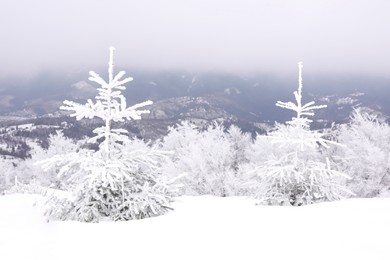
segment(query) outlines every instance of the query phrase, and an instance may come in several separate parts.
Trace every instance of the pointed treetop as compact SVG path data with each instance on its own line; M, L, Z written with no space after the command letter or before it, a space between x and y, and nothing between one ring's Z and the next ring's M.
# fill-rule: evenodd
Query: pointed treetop
M113 71L114 65L113 57L115 48L111 46L109 49L110 55L108 64L109 80L107 81L103 79L100 75L93 71L88 72L90 75L89 80L95 82L101 86L98 89L99 93L96 97L96 101L89 100L85 105L71 101L65 100L64 105L60 107L61 109L75 112L70 116L75 116L78 121L84 118L89 118L98 117L105 121L110 121L121 122L126 119L129 120L137 120L141 119L141 115L150 112L147 110L137 110L140 108L152 104L152 101L148 101L129 107L127 105L126 99L121 92L127 88L123 85L133 80L133 78L131 77L122 78L125 76L125 72L121 71L115 75Z
M277 106L295 111L297 114L296 119L299 119L303 117L301 116L313 116L314 114L313 110L320 109L327 107L326 105L320 105L316 106L314 101L309 102L303 105L302 104L302 85L303 87L302 80L302 73L303 63L299 61L298 65L299 71L299 75L298 79L299 83L298 90L294 91L294 95L296 103L288 102L277 101L276 106Z
M108 66L109 65L108 71L109 75L109 81L110 83L113 79L113 71L114 65L113 60L115 48L112 46L110 46L109 49L110 55L109 62Z
M299 81L298 94L296 94L300 97L302 97L302 88L303 84L302 81L303 83L302 72L303 66L303 62L298 62L299 74Z

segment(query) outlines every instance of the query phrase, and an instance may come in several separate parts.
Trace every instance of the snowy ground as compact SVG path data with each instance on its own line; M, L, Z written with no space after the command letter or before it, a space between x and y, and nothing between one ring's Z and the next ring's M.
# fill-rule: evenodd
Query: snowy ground
M234 197L230 198L220 198L209 196L179 198L174 205L176 210L162 217L126 222L105 222L97 224L72 222L53 222L47 223L41 214L42 209L38 206L33 207L36 197L29 195L0 195L0 260L18 259L29 260L85 259L178 259L182 260L193 259L201 260L206 259L301 259L325 259L329 260L340 259L390 259L390 199L355 199L296 208L290 207L266 207L254 206L252 200Z

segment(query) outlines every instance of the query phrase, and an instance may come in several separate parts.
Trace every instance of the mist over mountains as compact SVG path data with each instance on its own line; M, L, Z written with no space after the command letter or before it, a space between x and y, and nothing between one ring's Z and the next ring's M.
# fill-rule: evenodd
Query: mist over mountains
M214 120L240 125L245 131L254 132L261 131L265 124L272 124L276 121L283 122L292 117L291 113L275 106L276 100L286 101L293 100L293 92L297 86L297 78L288 76L283 77L269 74L262 74L246 76L213 72L199 74L177 71L135 71L130 69L127 75L131 75L135 80L126 85L127 89L123 92L129 105L147 100L153 100L155 104L150 107L151 113L139 122L131 122L132 127L138 128L138 135L158 135L163 134L167 126L175 124L181 120L189 120L196 121L200 124ZM81 72L65 75L56 73L45 73L24 81L9 79L0 80L0 113L2 125L11 120L26 120L33 121L37 118L52 117L64 117L65 113L59 111L59 107L65 99L77 101L82 103L96 95L96 85L88 80L88 72ZM314 119L318 127L323 127L333 122L346 122L353 107L362 106L373 109L386 115L390 115L390 81L384 78L350 75L330 75L316 76L304 75L304 85L303 96L305 102L315 100L317 104L327 104L328 108L318 111ZM147 130L159 132L146 134ZM107 73L103 71L101 75Z

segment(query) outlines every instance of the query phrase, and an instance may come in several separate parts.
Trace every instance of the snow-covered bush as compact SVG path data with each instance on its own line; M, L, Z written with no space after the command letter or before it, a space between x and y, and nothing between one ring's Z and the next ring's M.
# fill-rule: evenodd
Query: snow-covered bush
M4 167L2 167L4 177L0 178L0 187L3 186L1 189L6 190L12 189L6 192L16 193L14 192L33 193L42 190L49 187L55 187L59 188L65 185L64 180L61 180L56 177L57 174L54 168L49 171L44 173L41 167L35 165L36 161L44 160L58 154L70 153L78 150L79 146L76 142L64 136L61 131L57 131L57 133L50 135L48 140L49 145L47 149L42 148L37 142L29 142L28 144L31 149L30 151L31 157L26 159L12 158L14 159L8 158L3 160Z
M231 125L229 129L227 131L227 137L231 144L231 146L233 154L232 166L236 174L240 174L240 169L242 165L248 162L248 152L252 143L252 138L250 134L248 133L243 133L241 129L235 125Z
M275 104L282 108L292 110L296 113L296 117L284 124L277 124L275 129L266 136L258 136L259 139L263 138L272 144L272 148L268 151L267 159L257 166L254 171L259 176L259 185L256 196L260 201L260 203L284 205L292 205L296 206L308 204L320 201L330 201L342 198L342 193L346 191L338 181L338 177L347 177L346 175L338 171L332 169L330 160L321 154L321 149L329 146L338 144L323 137L323 133L311 130L310 127L311 120L306 117L314 115L314 110L323 108L327 106L316 106L314 101L302 105L302 63L299 63L299 88L294 93L296 103L279 101Z
M246 191L248 196L252 196L256 197L259 192L259 182L258 171L256 170L259 166L264 165L269 158L270 154L276 153L276 147L268 138L264 138L264 135L257 134L253 140L245 150L245 155L246 160L241 164L239 170L243 179L243 186Z
M57 174L58 169L53 168L45 172L42 171L42 168L37 165L36 166L36 162L50 158L56 155L70 153L79 151L79 143L69 138L65 137L62 131L57 131L56 134L51 134L48 140L49 144L47 149L42 148L41 146L36 143L29 144L32 148L31 153L31 158L26 160L25 159L26 168L31 171L33 175L34 185L40 185L44 187L59 188L63 188L67 185L65 179L58 179Z
M91 221L98 221L102 218L108 218L114 220L123 220L138 219L162 214L166 212L172 199L173 191L167 180L161 174L159 170L161 161L167 153L160 150L158 145L151 146L143 144L139 141L129 139L126 130L112 127L114 123L126 120L140 120L142 114L149 113L149 110L139 110L139 108L152 104L150 100L127 108L126 99L120 92L125 89L124 84L132 80L130 77L123 79L125 72L121 71L114 77L113 72L113 56L114 48L110 47L109 78L108 82L104 81L96 72L90 71L90 80L100 85L95 103L91 99L84 105L69 101L65 101L61 109L74 112L70 115L79 120L86 118L99 118L104 122L104 126L97 128L93 131L96 135L87 142L100 142L98 151L82 150L72 153L56 155L49 159L39 162L46 171L54 168L58 168L58 177L67 179L71 183L69 196L58 196L56 192L50 193L48 202L49 208L47 213L49 217L66 220Z
M8 157L0 160L1 169L0 174L0 191L2 190L3 192L13 187L17 183L25 185L29 184L31 182L35 182L36 176L38 174L37 170L33 165L31 158L24 159Z
M183 187L183 194L190 195L201 195L210 194L218 196L229 196L242 194L242 177L239 170L240 165L246 160L245 156L245 150L250 143L251 139L248 134L243 134L237 127L233 126L226 131L222 125L216 123L209 126L206 130L202 131L192 124L187 122L182 123L169 129L169 133L164 139L164 145L165 149L173 151L174 153L170 160L165 166L165 172L172 176L186 175L181 180Z
M5 189L6 190L13 186L14 180L14 168L15 168L10 160L2 159L0 159L0 168L1 166L0 175L0 195L4 193Z
M375 197L384 193L388 193L390 185L390 127L383 118L373 111L361 108L353 110L349 124L342 125L338 128L336 133L338 141L346 145L346 149L337 149L336 153L339 159L340 170L345 172L353 178L347 182L348 187L359 197Z
M12 186L6 190L5 189L4 194L16 194L14 193L21 194L32 194L45 195L48 188L43 186L36 181L36 179L29 180L29 182L27 183L19 182L17 177L16 177Z

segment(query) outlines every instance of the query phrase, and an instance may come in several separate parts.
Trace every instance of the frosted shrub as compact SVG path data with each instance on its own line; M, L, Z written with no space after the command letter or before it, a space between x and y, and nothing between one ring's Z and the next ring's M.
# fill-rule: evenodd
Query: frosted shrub
M34 176L34 180L40 185L44 187L59 188L64 188L66 184L66 179L61 179L57 177L57 169L53 168L43 173L41 166L40 168L35 162L47 159L52 157L56 155L77 152L79 149L79 144L73 140L65 137L61 131L57 131L56 134L51 134L49 138L49 147L46 149L43 148L36 143L32 144L31 159L26 160L27 167L32 171Z
M347 182L348 187L359 197L375 197L384 193L388 193L390 182L390 127L385 120L372 111L366 109L358 108L352 113L350 122L339 127L337 131L337 139L341 142L346 145L346 149L337 149L336 152L339 157L339 161L340 169L350 175L353 178Z
M242 165L248 162L248 152L252 143L252 138L250 134L248 133L243 133L239 127L233 125L228 129L227 133L227 137L230 142L231 148L233 152L233 155L232 166L237 175L238 174L239 174Z
M44 173L41 167L37 166L35 163L40 160L46 159L56 154L75 151L78 149L78 145L72 140L65 137L60 130L55 134L50 135L49 140L50 146L46 149L43 148L35 142L27 143L31 148L30 153L32 158L20 159L6 159L2 161L4 164L3 171L4 177L0 177L0 187L2 182L6 184L3 189L8 189L7 193L37 193L42 194L46 187L61 187L63 180L56 178L56 169L52 169L49 171ZM18 182L14 182L16 178Z
M15 171L14 167L15 168L10 160L2 159L0 159L0 168L1 166L0 175L0 195L4 193L4 191L10 188L11 188L14 183L14 176L13 172Z
M244 188L249 196L257 196L259 192L259 179L257 168L262 165L269 159L270 155L276 153L276 147L268 138L264 138L264 135L257 134L256 138L251 142L249 144L245 151L245 156L246 160L241 164L239 170L243 179L243 184Z
M180 179L183 186L183 194L190 195L202 195L209 194L219 196L225 196L240 195L242 192L242 177L239 172L239 168L244 158L246 146L250 144L250 136L242 133L237 127L233 126L226 132L223 126L216 123L210 126L204 131L199 130L195 125L187 122L183 122L174 128L170 128L169 133L164 139L164 145L165 149L174 151L174 155L171 158L170 162L165 165L165 171L172 176L179 176L182 174L186 175Z
M97 117L103 121L104 125L94 130L95 136L87 141L92 143L103 140L99 145L99 151L80 150L79 152L57 155L40 163L45 170L58 168L58 178L66 178L70 184L71 192L67 195L56 192L50 193L48 202L49 208L47 213L50 218L67 220L92 221L98 221L102 218L108 218L114 220L124 220L137 219L159 215L165 213L168 209L174 192L170 184L159 172L161 161L165 159L167 153L160 150L158 145L151 146L137 140L130 140L127 135L127 131L123 129L113 128L113 123L128 120L140 120L142 115L150 111L138 109L153 103L148 101L129 107L127 106L125 97L120 92L125 89L124 84L132 80L132 78L121 79L126 72L121 71L114 77L113 72L113 56L114 48L110 47L109 78L108 83L94 72L90 72L90 80L99 84L98 94L94 103L91 99L84 105L69 101L65 101L61 109L74 112L70 115L78 120Z
M284 205L292 205L296 206L308 204L320 201L330 201L342 198L342 193L347 191L338 181L340 177L349 178L344 174L331 168L330 160L321 154L321 148L327 148L331 145L337 145L337 143L328 140L324 138L322 133L318 131L314 131L310 129L311 120L306 117L314 115L313 110L324 108L327 106L316 106L314 102L310 102L306 104L302 105L302 64L299 62L299 85L298 90L294 92L295 102L283 102L279 101L275 104L280 107L292 110L296 113L296 117L284 124L277 124L275 129L266 136L259 136L256 138L263 138L270 142L271 147L266 158L255 170L259 179L259 185L256 196L259 199L260 203Z

